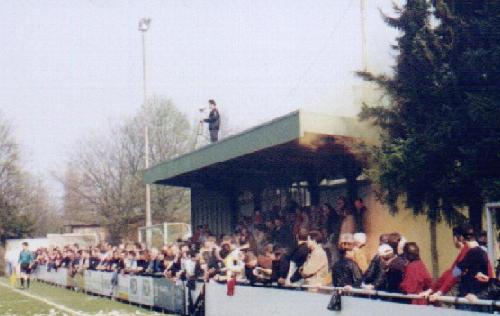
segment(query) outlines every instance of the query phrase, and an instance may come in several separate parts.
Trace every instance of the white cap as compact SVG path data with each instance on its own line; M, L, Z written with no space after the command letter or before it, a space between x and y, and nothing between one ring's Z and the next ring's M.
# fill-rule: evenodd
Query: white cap
M348 233L343 233L340 235L339 242L340 243L352 243L354 242L353 235L354 234Z
M391 246L390 246L386 244L383 244L378 247L378 251L377 252L379 256L385 256L393 254L394 252Z
M361 245L366 244L367 237L365 233L355 233L353 237L354 238L354 242L359 244Z

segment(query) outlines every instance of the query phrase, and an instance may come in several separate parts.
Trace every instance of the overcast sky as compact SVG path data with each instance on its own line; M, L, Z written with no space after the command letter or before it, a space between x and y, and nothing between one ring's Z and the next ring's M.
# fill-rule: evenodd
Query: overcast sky
M352 72L361 68L360 0L181 0L135 1L76 0L45 1L2 0L0 4L0 110L11 121L30 169L50 181L49 173L63 167L70 149L86 133L105 130L108 125L136 112L142 103L142 51L138 20L142 17L150 17L152 21L147 37L147 61L149 93L168 97L194 120L200 107L211 97L217 101L223 115L239 128L252 126L300 108L312 111L354 116L360 108L352 99L361 83ZM368 65L371 70L389 72L394 53L388 48L397 34L382 22L378 9L391 13L391 0L367 0Z

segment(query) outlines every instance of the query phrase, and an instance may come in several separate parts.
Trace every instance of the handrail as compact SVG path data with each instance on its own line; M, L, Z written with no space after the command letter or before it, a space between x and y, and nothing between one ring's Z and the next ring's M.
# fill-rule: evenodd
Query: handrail
M295 285L277 286L275 282L264 287L276 288L288 290L299 289L312 289L331 292L336 291L343 293L347 293L372 297L380 297L402 299L412 300L417 299L422 299L427 300L432 304L427 297L417 294L406 294L382 291L349 287L318 286L316 285ZM453 304L474 305L500 307L500 301L479 299L471 301L463 297L447 296L437 296L434 302L437 302ZM250 285L250 283L246 281L236 281L240 285Z
M361 295L393 298L404 299L429 299L423 295L413 294L404 294L373 290L344 287L318 286L304 285L294 286L288 286L288 287L297 288L314 289L330 291L337 291ZM463 297L445 296L439 296L434 300L438 302L456 304L476 305L487 306L491 306L500 307L500 303L499 301L479 299L474 301L470 301Z
M420 299L424 299L428 300L428 297L416 294L408 294L396 293L366 289L347 287L320 286L310 285L289 285L281 287L276 286L275 283L268 287L273 288L286 289L290 290L297 289L312 289L331 292L338 291L341 293L346 293L360 295L370 297L380 297L402 299L409 300ZM479 299L474 301L469 301L463 297L445 296L439 296L434 300L437 302L453 304L474 305L494 307L500 307L500 301ZM248 281L243 281L239 280L238 285L250 285ZM108 273L112 272L98 271L96 272ZM145 277L153 278L153 276L142 276Z

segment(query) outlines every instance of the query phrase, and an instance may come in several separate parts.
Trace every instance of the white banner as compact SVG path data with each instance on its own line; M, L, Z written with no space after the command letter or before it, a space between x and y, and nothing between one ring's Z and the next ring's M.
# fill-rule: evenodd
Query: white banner
M133 276L129 276L129 301L135 303L143 305L154 306L154 299L153 280L151 277Z
M153 278L151 277L141 277L141 283L140 300L140 304L149 306L153 306L154 304L154 297Z
M118 287L116 291L115 292L115 297L121 300L124 300L129 301L129 285L130 281L128 275L120 274L118 277Z
M91 270L86 270L84 274L84 281L85 279L84 285L85 291L88 292L96 294L100 294L100 279L99 272Z
M131 302L136 303L140 303L140 281L139 277L135 276L129 276L129 285L128 300Z
M111 286L112 273L108 272L104 272L98 271L87 270L84 275L85 281L84 280L85 287L85 291L105 296L112 296L113 292L112 285Z

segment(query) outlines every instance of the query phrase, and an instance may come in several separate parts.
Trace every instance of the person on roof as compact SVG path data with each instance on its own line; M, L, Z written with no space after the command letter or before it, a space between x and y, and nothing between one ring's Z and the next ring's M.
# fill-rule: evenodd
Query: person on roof
M210 110L209 117L201 121L202 124L204 122L209 124L208 126L210 135L210 139L211 143L214 143L218 141L218 136L220 128L220 115L216 105L216 102L212 99L208 101Z

